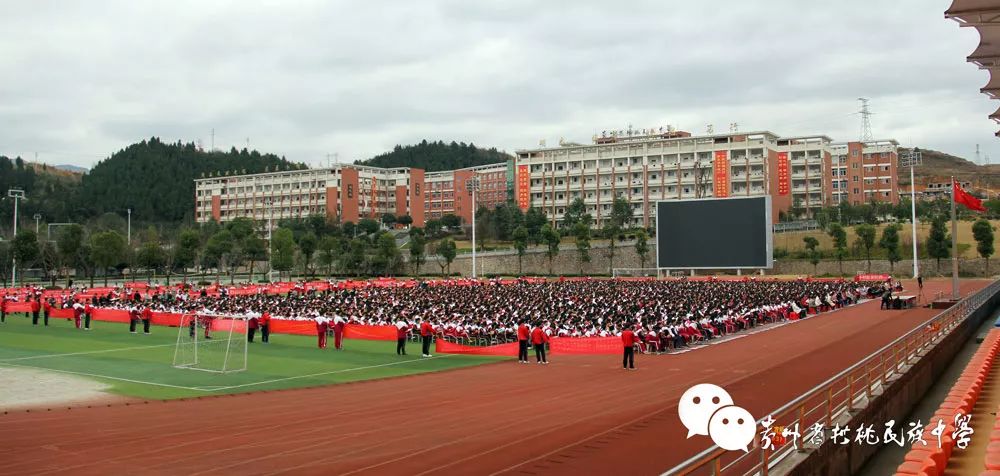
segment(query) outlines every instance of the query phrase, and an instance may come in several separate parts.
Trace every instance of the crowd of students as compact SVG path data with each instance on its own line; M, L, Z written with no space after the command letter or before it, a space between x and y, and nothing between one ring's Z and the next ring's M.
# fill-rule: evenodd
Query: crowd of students
M138 320L142 320L148 333L149 312L250 317L254 330L271 319L314 320L336 334L336 347L340 349L344 324L396 325L402 339L416 331L477 344L512 342L521 340L520 326L538 329L547 337L599 337L620 336L629 329L643 350L658 351L707 341L768 322L801 317L855 303L861 298L879 296L899 283L795 280L601 280L500 283L492 280L464 286L369 287L360 289L243 295L176 292L170 288L144 296L130 289L120 289L91 298L78 306L125 309L138 316L132 323L133 332ZM74 305L74 295L67 295L62 302L40 299L40 290L33 306L48 308ZM266 343L267 327L260 328ZM82 308L79 315L89 316Z

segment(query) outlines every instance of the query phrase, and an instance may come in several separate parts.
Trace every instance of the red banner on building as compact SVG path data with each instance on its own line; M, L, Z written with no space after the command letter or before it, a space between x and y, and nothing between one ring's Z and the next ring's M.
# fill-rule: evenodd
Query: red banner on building
M713 191L715 197L720 198L729 197L729 168L728 155L727 151L715 151L714 160L714 172Z
M527 165L518 165L516 181L517 201L518 207L523 211L527 211L530 205L530 194L529 190L530 186L529 169Z
M789 195L790 190L790 181L789 158L787 152L779 152L777 155L777 194L781 196Z

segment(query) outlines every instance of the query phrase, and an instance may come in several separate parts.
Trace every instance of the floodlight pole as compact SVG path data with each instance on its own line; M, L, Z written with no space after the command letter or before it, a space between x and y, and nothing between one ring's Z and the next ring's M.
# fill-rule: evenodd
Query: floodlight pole
M474 280L477 277L476 256L476 197L479 187L479 181L478 177L474 176L466 182L466 186L472 196L472 271L471 275Z
M14 202L13 238L12 241L16 241L18 218L18 205L20 199L25 199L25 192L20 189L8 189L8 197L13 198ZM16 252L12 252L12 287L16 287L17 282L16 279L16 272L17 268L16 263Z
M35 213L33 217L35 219L36 223L36 227L35 232L36 230L36 236L38 235L39 231L39 222L43 215Z
M127 234L127 241L128 245L131 245L131 210L129 207L127 210L128 219Z
M919 278L919 267L917 223L915 190L914 167L917 162L921 160L921 154L918 148L914 148L909 155L908 160L910 172L911 196L911 223L913 255L913 279Z

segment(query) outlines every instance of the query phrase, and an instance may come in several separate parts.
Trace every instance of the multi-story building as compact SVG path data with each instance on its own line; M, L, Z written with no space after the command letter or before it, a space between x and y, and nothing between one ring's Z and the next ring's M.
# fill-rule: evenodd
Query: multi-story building
M479 181L479 192L476 196L476 207L491 209L509 200L509 192L508 181L512 181L512 177L508 177L508 170L511 168L507 162L448 171L428 172L425 176L424 209L427 220L438 219L447 214L453 214L459 217L465 222L470 222L472 218L472 196L469 192L469 180L476 176Z
M318 215L355 222L363 218L379 219L385 213L411 216L416 224L424 224L424 203L422 191L424 173L422 169L400 168L387 169L354 165L328 168L272 172L246 175L225 175L196 179L195 218L198 222L216 221L225 222L242 216L258 220L297 218Z
M804 211L830 204L831 178L831 139L825 136L781 137L769 131L741 132L695 136L685 132L668 130L667 132L595 137L594 144L518 151L515 195L521 208L540 207L556 222L560 221L568 204L580 197L598 226L610 213L613 200L617 195L631 202L634 213L631 225L649 227L655 223L655 202L661 200L680 200L697 198L772 195L773 219L795 207Z
M890 139L865 142L846 142L832 145L833 181L833 205L845 202L855 205L875 201L886 201L898 204L899 198L898 173L898 142Z
M518 150L515 159L505 163L447 171L426 173L413 167L388 169L344 164L331 168L244 175L224 175L196 180L196 221L226 221L242 216L261 220L271 218L299 218L314 214L355 222L362 218L377 219L384 214L410 215L417 226L451 213L469 223L473 212L468 182L475 176L480 182L476 206L491 208L508 201L525 211L532 207L540 208L555 224L560 223L568 206L579 197L599 228L610 215L614 197L624 197L633 208L632 226L652 227L655 223L655 202L662 200L771 195L774 222L782 212L805 216L814 208L846 202L857 204L877 200L898 203L897 164L897 141L889 140L835 144L825 135L782 137L767 131L698 135L671 130L595 136L592 144L561 143L558 147Z

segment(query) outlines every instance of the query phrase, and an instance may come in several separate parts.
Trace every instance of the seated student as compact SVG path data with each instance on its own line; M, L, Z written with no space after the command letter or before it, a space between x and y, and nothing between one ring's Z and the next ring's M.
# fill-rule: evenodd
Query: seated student
M647 351L650 352L660 353L662 351L660 337L656 331L650 331L645 333L645 342Z

